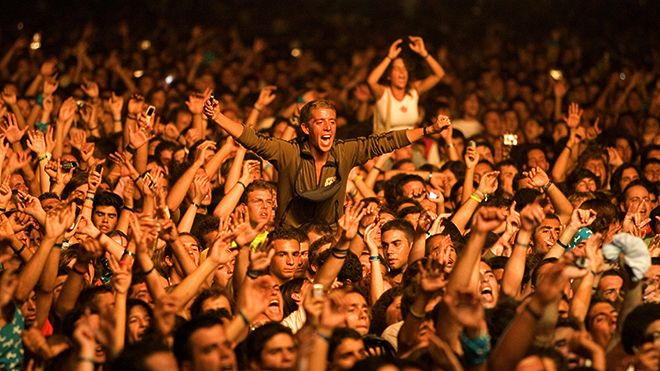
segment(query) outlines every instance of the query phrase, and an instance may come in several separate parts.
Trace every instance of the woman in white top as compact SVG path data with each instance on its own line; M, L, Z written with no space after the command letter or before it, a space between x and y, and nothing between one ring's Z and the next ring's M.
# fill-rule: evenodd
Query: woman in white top
M367 81L370 88L376 99L374 118L374 132L378 133L398 129L406 129L413 128L419 119L418 106L419 95L424 94L439 82L445 73L443 69L435 59L427 52L422 37L409 36L408 48L425 59L432 71L431 75L422 80L410 81L408 69L403 58L399 57L401 50L402 39L398 39L390 46L388 54L385 58L370 74ZM386 87L378 83L380 79L386 71L389 83Z

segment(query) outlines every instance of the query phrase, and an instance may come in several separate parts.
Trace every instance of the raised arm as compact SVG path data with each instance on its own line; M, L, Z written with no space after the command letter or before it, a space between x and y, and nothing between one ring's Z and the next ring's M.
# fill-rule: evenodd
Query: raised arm
M401 51L401 44L403 41L402 39L398 39L390 45L387 56L383 59L369 75L367 79L367 82L374 96L378 100L384 93L386 88L380 85L378 82L387 69L390 63L396 58L397 58Z
M537 203L533 203L524 207L520 214L521 223L521 227L519 231L510 256L504 268L501 286L502 293L514 298L519 295L522 281L524 273L527 253L534 229L543 221L545 214L542 207Z
M426 49L423 39L417 36L409 36L409 43L410 49L422 57L426 61L432 72L433 73L421 81L417 81L413 83L419 94L423 94L435 86L442 78L445 74L445 72L438 62Z
M572 204L559 188L555 184L551 182L544 170L538 167L532 169L528 172L522 172L529 179L532 186L542 189L548 196L554 208L556 213L559 217L562 224L567 224L570 220L573 209Z
M469 239L462 253L457 260L449 278L448 285L448 290L453 290L468 287L473 270L480 258L482 249L485 243L487 233L498 227L506 218L505 212L495 207L482 207L476 213L474 217L472 231Z
M215 143L211 141L206 141L197 147L195 160L187 170L183 173L172 187L167 196L167 205L170 210L176 210L183 201L194 179L196 173L204 164L207 158L207 151L211 151L215 150Z

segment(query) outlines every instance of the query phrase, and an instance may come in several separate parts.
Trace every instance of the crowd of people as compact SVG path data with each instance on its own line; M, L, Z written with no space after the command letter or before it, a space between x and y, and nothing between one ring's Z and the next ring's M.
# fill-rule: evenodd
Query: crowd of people
M495 32L486 36L477 55L429 43L426 35L408 35L350 50L308 48L259 37L247 42L235 28L224 30L195 26L179 34L157 27L149 37L133 34L130 22L121 22L115 30L101 30L91 23L54 40L38 33L3 43L0 58L0 370L58 370L660 370L660 54L657 48L639 60L588 50L588 41L556 28L535 44L510 44Z

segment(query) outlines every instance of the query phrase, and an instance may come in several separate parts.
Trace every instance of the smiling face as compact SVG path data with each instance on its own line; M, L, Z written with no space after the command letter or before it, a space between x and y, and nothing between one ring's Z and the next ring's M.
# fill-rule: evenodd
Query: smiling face
M304 133L308 135L309 144L313 151L317 151L321 153L325 153L329 152L333 145L336 132L336 110L329 108L320 108L312 109L310 118L301 127Z
M407 67L406 69L405 62L400 58L396 58L391 65L390 73L389 77L391 85L395 88L400 89L405 89L409 77Z

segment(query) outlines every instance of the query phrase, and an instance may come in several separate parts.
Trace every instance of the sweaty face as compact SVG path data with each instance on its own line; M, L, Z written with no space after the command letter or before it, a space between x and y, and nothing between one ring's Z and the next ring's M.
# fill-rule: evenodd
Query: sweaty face
M271 247L276 251L271 262L271 273L281 282L291 279L294 275L300 259L300 243L296 240L274 240Z
M480 283L479 290L481 297L481 302L485 309L495 308L499 295L499 285L496 278L494 273L490 266L482 261L479 266L480 278Z
M591 328L590 332L595 342L604 347L606 347L615 331L617 324L618 314L615 308L610 303L600 302L591 307L588 314L587 319L591 323Z
M344 301L347 308L345 319L346 327L352 328L354 329L363 336L368 333L370 324L369 309L365 298L358 293L352 292L344 296Z
M231 348L226 345L227 339L223 327L219 324L206 328L201 328L196 331L190 336L189 343L192 353L192 359L189 364L189 369L194 370L214 370L235 369L236 363L234 353ZM183 362L185 366L189 362Z
M190 257L194 262L197 266L199 263L200 251L200 247L196 239L189 235L185 235L180 237L180 239L184 246L186 251Z
M332 356L332 362L336 369L341 370L348 370L358 361L364 359L367 355L363 340L362 339L344 338L336 348Z
M614 302L618 301L623 283L623 279L619 276L613 275L609 275L603 277L599 280L597 292L599 296L608 300Z
M640 214L641 212L643 219L648 218L651 210L650 204L651 202L650 196L648 190L644 187L640 185L637 185L630 188L626 191L625 198L625 211L627 212L631 210L637 209Z
M134 305L130 310L127 320L128 333L128 337L129 343L134 343L142 339L145 330L150 326L151 318L146 310L142 306L138 305Z
M255 226L261 223L268 222L273 210L274 203L272 191L265 189L257 189L250 192L247 197L247 208L251 224Z
M382 245L389 263L393 270L399 270L403 268L407 265L408 255L411 247L411 243L408 240L404 232L397 230L388 230L382 234Z
M336 132L336 111L329 108L317 108L312 110L310 119L302 125L303 132L309 136L309 143L313 151L315 150L322 153L326 153L329 152L333 145Z
M540 167L547 172L549 168L549 164L547 161L545 154L542 150L538 149L532 149L527 155L527 164L528 168Z
M639 179L639 174L635 168L628 168L624 170L623 170L619 184L620 189L625 189L625 187L633 181Z
M108 233L114 230L116 226L118 218L118 214L116 208L113 206L97 206L94 210L93 216L92 217L94 225L103 233Z
M600 184L605 184L605 180L607 179L607 169L604 160L598 159L589 159L584 163L584 168L592 172L599 178Z
M536 229L534 233L534 248L536 253L546 254L556 241L561 231L561 224L558 219L552 218L545 218L542 222Z
M408 72L404 62L402 58L396 58L392 63L391 67L390 76L390 82L393 87L400 89L404 89L408 81Z
M294 339L291 335L284 333L279 333L274 336L265 343L261 352L260 367L259 369L286 369L293 368L295 364L297 353L297 348Z

